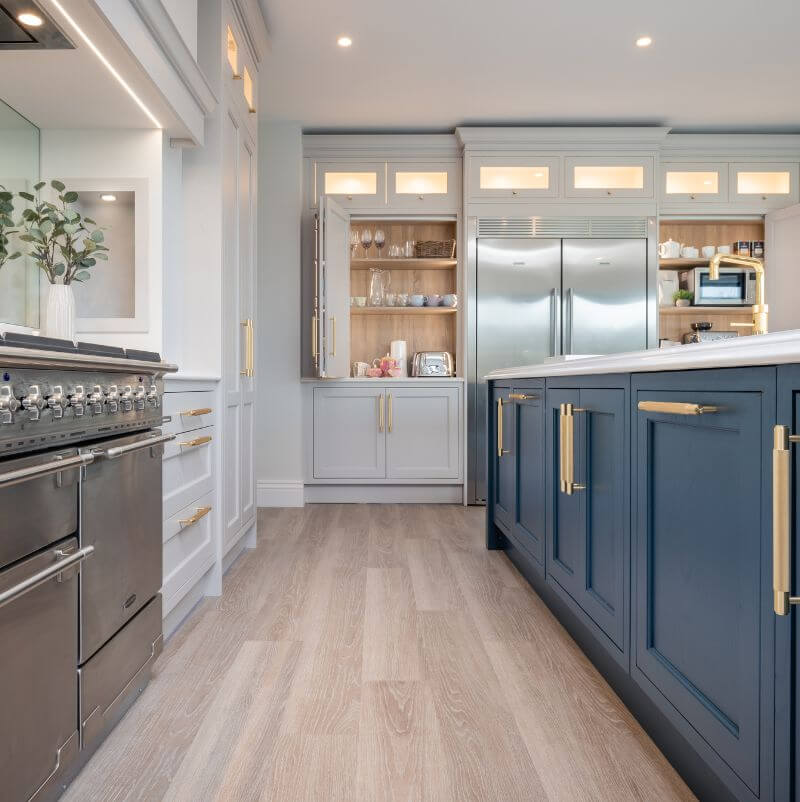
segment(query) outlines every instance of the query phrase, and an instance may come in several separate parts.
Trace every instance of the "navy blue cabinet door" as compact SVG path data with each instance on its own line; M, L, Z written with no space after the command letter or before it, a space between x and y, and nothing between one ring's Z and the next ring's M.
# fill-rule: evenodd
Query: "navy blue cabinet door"
M633 379L632 399L636 430L635 456L636 510L634 541L634 677L656 701L667 699L666 711L681 728L688 723L700 739L687 731L701 749L708 745L722 762L709 753L706 758L739 798L772 798L771 741L774 666L772 650L769 478L771 472L769 439L775 400L769 383L770 369L752 369L747 375L765 378L762 391L734 392L747 384L744 372L681 373ZM652 405L657 402L711 407L702 414L677 414Z
M545 464L544 407L544 387L515 386L513 390L514 400L514 447L516 467L516 492L513 525L511 534L514 539L539 565L544 566L545 520L545 485L544 468Z
M494 385L492 389L492 407L491 418L494 422L494 426L490 428L492 439L489 445L489 457L494 463L493 469L494 482L492 499L495 523L507 534L513 526L513 512L515 493L515 460L512 445L514 441L514 424L513 403L509 400L510 386Z

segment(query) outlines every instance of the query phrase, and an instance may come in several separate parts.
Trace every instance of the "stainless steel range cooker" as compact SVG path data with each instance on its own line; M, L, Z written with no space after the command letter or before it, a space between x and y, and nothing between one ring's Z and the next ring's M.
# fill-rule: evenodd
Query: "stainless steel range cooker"
M48 800L56 798L146 685L162 644L161 588L162 574L161 460L164 443L173 436L161 434L163 375L177 369L154 354L7 336L0 340L0 664L0 772L3 800Z

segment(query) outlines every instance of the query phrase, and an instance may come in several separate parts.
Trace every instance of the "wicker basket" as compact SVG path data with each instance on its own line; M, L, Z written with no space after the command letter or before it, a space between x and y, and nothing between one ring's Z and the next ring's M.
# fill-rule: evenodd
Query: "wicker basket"
M430 241L417 241L415 245L415 256L418 258L445 258L450 259L454 258L455 254L456 241L454 239L441 241L434 240Z

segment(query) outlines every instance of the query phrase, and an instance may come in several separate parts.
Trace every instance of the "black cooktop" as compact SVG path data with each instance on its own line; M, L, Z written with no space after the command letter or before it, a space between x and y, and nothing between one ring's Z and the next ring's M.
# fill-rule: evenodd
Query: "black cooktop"
M75 343L70 340L60 339L13 332L0 333L0 345L23 348L28 348L66 353L70 353L104 357L109 357L142 361L161 362L160 353L135 349L125 349L120 347L94 343L79 342Z

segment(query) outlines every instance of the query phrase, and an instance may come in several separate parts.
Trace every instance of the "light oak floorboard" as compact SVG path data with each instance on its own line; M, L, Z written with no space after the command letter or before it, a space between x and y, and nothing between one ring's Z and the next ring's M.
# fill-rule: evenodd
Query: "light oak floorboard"
M452 505L311 505L303 509L259 511L258 549L243 554L226 574L221 598L204 600L166 645L149 686L65 793L64 802L115 802L172 800L294 802L418 802L479 802L691 800L691 793L602 678L502 553L485 551L483 510Z

